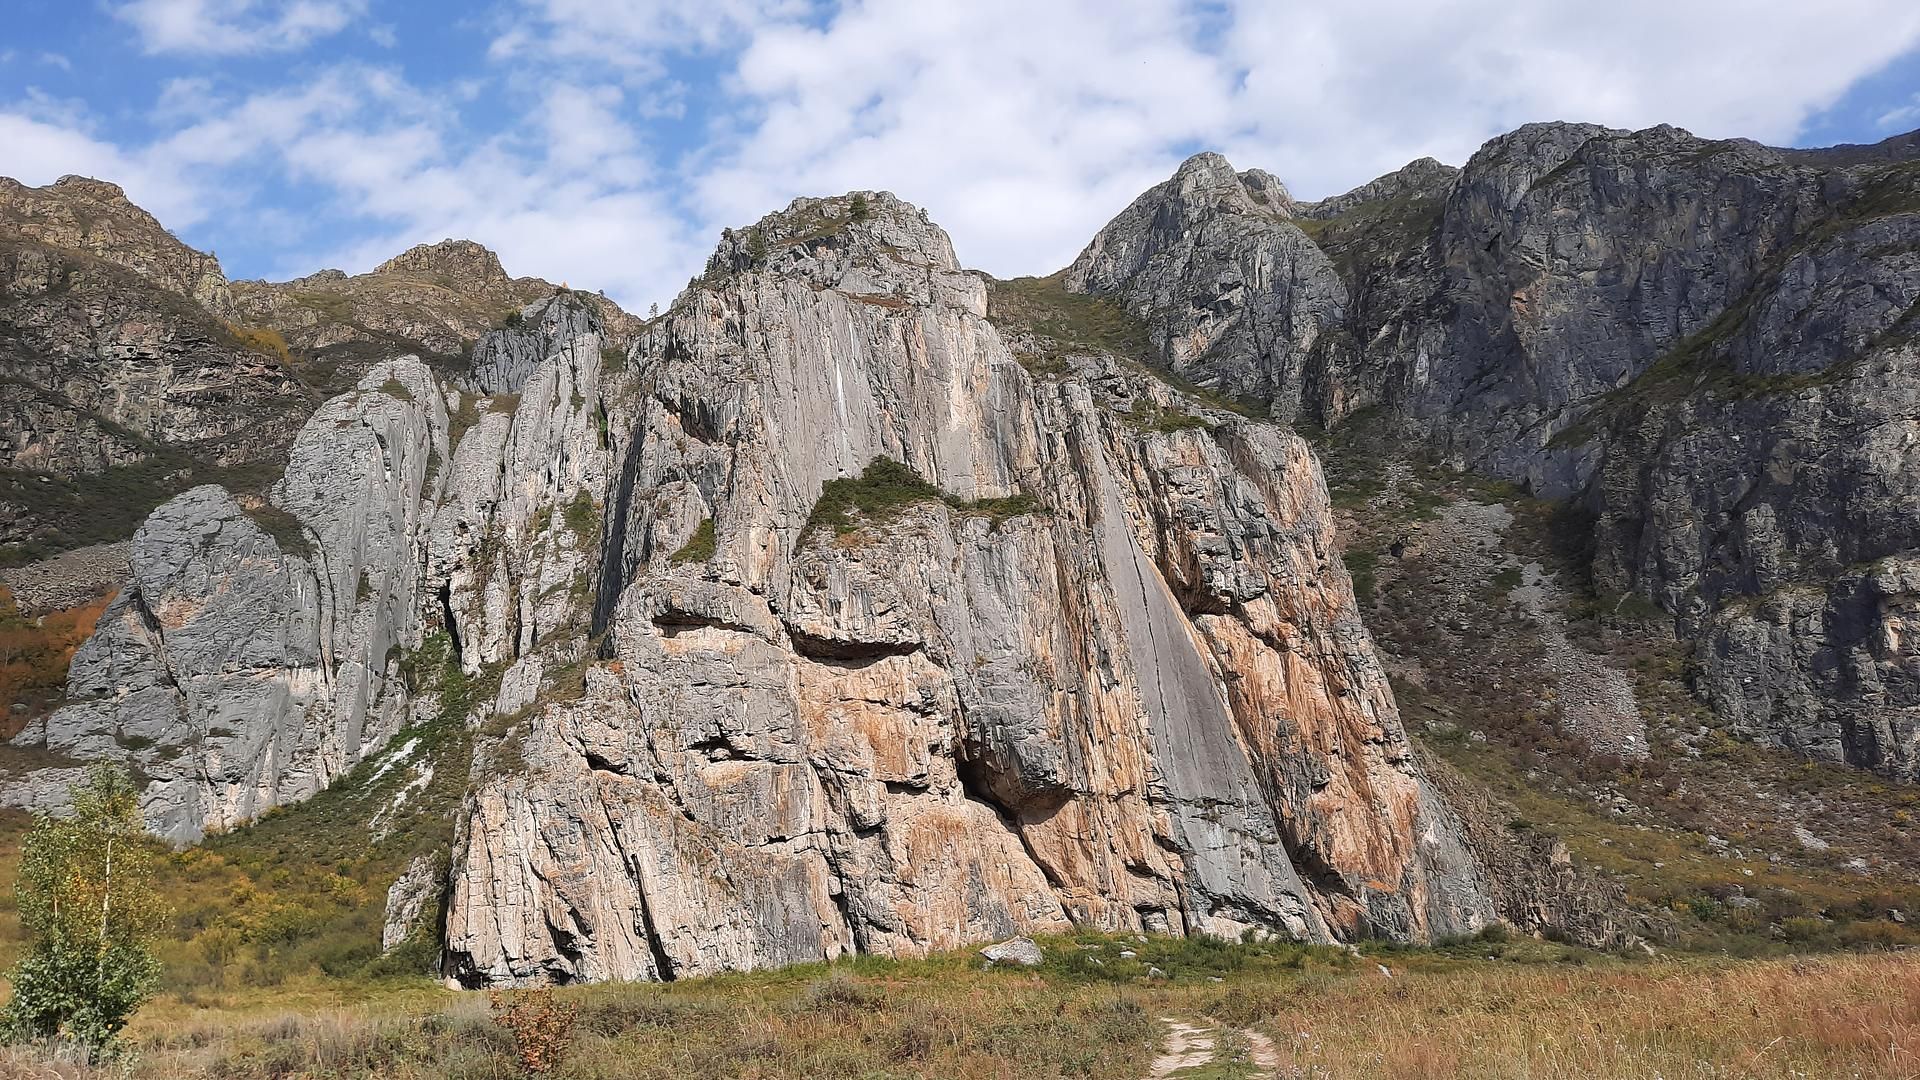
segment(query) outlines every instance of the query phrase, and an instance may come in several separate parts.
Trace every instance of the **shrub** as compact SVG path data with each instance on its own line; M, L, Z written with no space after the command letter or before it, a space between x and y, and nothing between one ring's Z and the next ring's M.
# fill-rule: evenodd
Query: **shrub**
M849 217L852 223L861 223L867 221L871 215L871 209L868 201L863 193L854 193L849 202Z
M546 1075L558 1067L565 1058L577 1011L572 1005L556 1001L550 987L513 991L493 991L488 998L496 1024L510 1032L523 1069L529 1075Z
M313 555L314 547L301 521L294 514L270 503L263 502L245 510L256 524L275 541L283 552L305 558Z
M276 358L284 364L290 361L289 348L282 334L273 328L247 328L228 323L224 326L236 342L246 349Z
M802 541L820 529L831 528L837 536L852 533L863 525L880 524L893 519L912 506L923 503L941 503L959 512L987 516L997 524L1017 515L1044 512L1045 508L1035 497L1023 494L971 501L946 494L905 465L886 456L875 457L858 478L842 478L826 482L802 533Z
M564 523L583 545L590 545L598 538L600 529L599 516L592 495L583 489L565 507L562 515Z

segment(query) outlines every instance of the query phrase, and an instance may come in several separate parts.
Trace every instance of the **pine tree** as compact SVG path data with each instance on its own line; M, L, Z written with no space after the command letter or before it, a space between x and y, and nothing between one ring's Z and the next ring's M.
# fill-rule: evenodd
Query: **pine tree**
M126 772L113 765L95 765L84 780L71 788L73 808L70 816L39 815L23 842L16 893L21 924L30 937L29 949L12 973L14 993L0 1017L0 1027L10 1041L55 1040L78 1044L95 1060L154 991L160 967L149 946L165 917L152 892L152 840L144 833L136 786Z

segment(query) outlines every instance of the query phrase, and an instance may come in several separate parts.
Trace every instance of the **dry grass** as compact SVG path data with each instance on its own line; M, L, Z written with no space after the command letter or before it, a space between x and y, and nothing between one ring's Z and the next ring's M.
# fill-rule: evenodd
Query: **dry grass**
M1134 1077L1154 1046L1155 1030L1132 990L1019 973L976 971L966 956L892 964L866 962L668 984L564 988L557 995L578 1014L564 1063L549 1075L564 1078L952 1077L957 1078ZM143 1012L131 1030L131 1061L112 1073L137 1077L513 1077L520 1072L512 1037L489 1016L486 996L439 991L416 985L361 989L362 1000L314 990L237 994L190 1007L171 997ZM77 1078L106 1075L19 1051L0 1059L0 1072Z
M1258 1027L1274 1037L1287 1075L1331 1080L1418 1077L1610 1078L1615 1077L1890 1078L1920 1075L1920 964L1903 954L1743 962L1676 962L1580 970L1483 968L1473 972L1409 970L1390 980L1353 978L1275 1000Z
M1343 1078L1908 1077L1920 1072L1920 964L1904 953L1773 960L1673 959L1637 962L1523 942L1488 960L1475 948L1381 954L1396 974L1382 978L1372 962L1284 970L1258 964L1217 983L1200 976L1126 982L1088 981L1060 972L980 971L968 953L906 962L862 961L671 984L563 988L558 996L579 1017L555 1077L1135 1078L1144 1075L1161 1036L1156 1016L1183 1016L1266 1033L1279 1049L1282 1077ZM99 1072L18 1050L0 1058L0 1076L505 1078L519 1075L512 1038L489 1017L485 995L454 993L416 984L301 986L201 998L193 1006L172 995L141 1013L131 1031L131 1058Z

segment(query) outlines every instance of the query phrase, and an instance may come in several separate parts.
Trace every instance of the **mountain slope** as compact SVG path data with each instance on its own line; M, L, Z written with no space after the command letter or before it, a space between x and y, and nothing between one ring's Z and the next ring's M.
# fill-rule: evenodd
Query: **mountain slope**
M1666 126L1633 133L1582 125L1540 123L1491 141L1456 173L1424 163L1322 204L1259 203L1268 182L1203 154L1115 219L1066 273L1069 287L1118 298L1149 322L1162 362L1230 393L1253 396L1283 416L1331 429L1369 410L1383 412L1449 462L1581 505L1595 520L1592 574L1603 593L1649 600L1671 615L1701 670L1696 690L1746 737L1911 778L1919 735L1908 564L1920 548L1920 504L1914 489L1915 312L1920 311L1920 179L1911 137L1868 148L1785 152L1738 140L1710 142Z

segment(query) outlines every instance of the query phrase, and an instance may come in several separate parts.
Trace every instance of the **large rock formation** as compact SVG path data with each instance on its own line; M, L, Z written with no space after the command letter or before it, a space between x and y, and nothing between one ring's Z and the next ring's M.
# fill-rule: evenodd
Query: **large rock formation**
M475 346L467 372L446 381L412 357L382 364L308 421L268 502L251 508L213 487L190 491L156 512L133 541L134 580L75 663L72 704L24 737L78 757L120 757L140 766L152 825L179 840L309 794L383 743L458 724L477 746L445 893L447 973L465 986L662 977L830 958L854 950L901 954L1072 926L1334 940L1373 934L1414 940L1475 930L1494 917L1479 872L1414 760L1338 556L1319 467L1303 442L1283 429L1202 408L1111 355L1079 354L1056 376L1030 374L987 314L987 282L960 268L944 233L891 195L868 193L796 204L724 240L701 279L624 354L606 347L603 324L582 297L541 300ZM419 676L442 648L450 654L440 679Z
M1452 463L1527 484L1539 495L1576 498L1596 516L1595 580L1605 593L1639 593L1671 612L1705 668L1699 689L1736 729L1768 742L1909 777L1920 775L1920 660L1907 624L1917 599L1906 567L1920 551L1914 432L1916 330L1920 330L1920 164L1911 135L1875 146L1804 152L1698 138L1667 126L1634 133L1574 124L1535 124L1491 141L1456 173L1426 161L1322 204L1286 203L1266 179L1202 154L1115 219L1066 273L1069 287L1113 296L1146 319L1164 363L1225 390L1271 403L1279 414L1331 426L1364 409L1385 409ZM1299 253L1308 238L1325 258Z
M850 951L911 952L1073 924L1224 934L1270 930L1312 940L1376 933L1413 938L1472 930L1491 914L1452 821L1420 781L1336 555L1318 469L1301 441L1263 423L1152 432L1131 409L1176 407L1166 388L1095 361L1091 380L1037 381L1016 363L986 315L984 282L959 268L944 234L888 195L804 201L724 241L704 276L637 345L630 361L645 392L611 498L608 562L623 585L604 618L609 644L564 701L537 703L513 738L517 767L480 780L465 813L447 914L449 972L464 984L667 977L824 958ZM844 535L810 517L827 484L848 482L881 457L901 462L938 489L875 492L910 504Z
M216 258L184 245L110 183L71 176L37 189L0 176L0 444L0 561L35 559L89 543L124 541L146 513L172 494L211 481L252 494L265 493L302 424L324 398L353 388L377 365L409 352L457 369L474 343L557 291L537 278L509 278L493 252L466 240L419 246L360 276L328 271L283 284L227 281ZM639 322L600 296L578 295L613 346L636 333Z
M165 837L186 842L314 794L407 728L434 721L446 705L410 669L437 629L469 670L521 657L555 628L585 624L591 607L588 575L597 568L597 517L590 493L604 487L606 452L598 397L599 325L579 306L572 337L542 342L550 357L515 400L450 390L415 356L378 364L354 389L319 408L294 442L284 475L263 497L200 486L160 506L135 535L130 549L131 577L75 659L69 681L70 704L33 724L17 740L78 760L122 759L147 778L143 803L150 827ZM13 802L57 802L59 785L15 780L32 793ZM493 701L469 703L490 714Z

